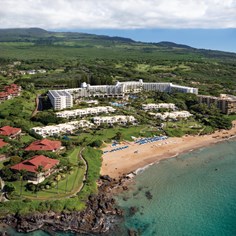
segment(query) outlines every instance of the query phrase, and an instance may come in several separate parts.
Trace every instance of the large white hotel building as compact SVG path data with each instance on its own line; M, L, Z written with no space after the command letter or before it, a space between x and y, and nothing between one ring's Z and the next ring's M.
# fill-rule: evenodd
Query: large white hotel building
M137 81L118 82L114 85L91 85L84 82L80 88L76 88L60 90L49 90L48 95L54 109L55 110L60 110L73 107L73 99L85 97L119 97L121 98L128 94L138 93L142 91L152 91L169 92L167 93L176 92L191 93L198 94L198 89L196 88L177 85L170 83L145 83L141 80Z

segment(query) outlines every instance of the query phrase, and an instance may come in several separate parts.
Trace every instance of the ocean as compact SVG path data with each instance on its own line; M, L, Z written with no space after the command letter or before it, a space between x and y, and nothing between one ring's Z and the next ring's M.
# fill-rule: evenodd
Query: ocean
M171 159L165 160L160 162L140 171L134 179L134 183L130 186L128 190L116 197L118 203L125 211L125 220L123 224L117 232L110 235L127 235L127 228L135 230L142 236L236 236L236 140L228 140L209 147L196 150ZM49 235L41 231L38 231L31 234L16 234L11 228L10 235L45 236ZM63 236L72 234L59 233L55 235Z
M178 156L178 157L163 161L150 167L137 175L135 179L135 183L129 191L119 196L118 199L119 204L126 212L125 227L134 229L144 236L209 236L232 236L236 235L236 140L230 140L205 148L196 150L192 152ZM136 213L130 211L130 207L135 207Z

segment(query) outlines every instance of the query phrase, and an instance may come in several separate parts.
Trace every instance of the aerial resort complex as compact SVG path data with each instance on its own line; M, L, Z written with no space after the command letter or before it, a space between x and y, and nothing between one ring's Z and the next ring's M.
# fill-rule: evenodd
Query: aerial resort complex
M27 29L0 29L0 235L19 235L14 230L24 234L38 230L34 235L42 235L46 231L51 235L128 235L132 236L171 235L203 235L205 219L212 211L214 221L219 213L219 222L210 224L210 229L205 236L236 235L235 226L233 232L228 231L223 233L217 227L225 228L223 223L228 220L231 229L236 223L231 212L227 212L226 217L220 214L222 210L232 208L235 216L236 206L232 199L235 199L235 166L231 165L231 159L235 162L236 112L236 54L210 50L198 49L168 42L154 43L144 43L120 37L101 36L84 33L51 32L37 28ZM232 190L232 197L219 202L211 202L211 195L221 196ZM70 2L77 2L76 7L88 1L58 1L62 4L66 2L65 9L70 9ZM29 8L35 2L51 2L47 9L48 15L55 1L30 1ZM161 232L156 229L161 223L168 230ZM180 223L176 220L181 221L186 231L178 233ZM200 216L196 225L191 217ZM58 10L58 19L63 21L62 13ZM221 144L230 148L221 148L217 143L224 140ZM13 1L4 1L3 11L8 3ZM221 183L226 184L232 180L230 185L221 187ZM14 228L8 232L6 224ZM192 227L196 227L197 231L193 233ZM207 192L202 190L205 183ZM202 207L203 199L208 200ZM226 200L226 206L220 206ZM229 158L224 154L229 151ZM143 0L144 5L151 6ZM193 204L197 207L192 211ZM96 3L96 10L100 3ZM160 211L162 204L164 211ZM214 178L217 182L211 183ZM169 231L172 225L173 231Z
M189 93L198 94L198 89L196 88L177 85L170 83L146 83L142 81L144 80L135 81L119 82L119 81L114 85L91 85L86 83L82 83L81 88L76 88L60 90L49 90L48 95L54 109L56 110L60 110L73 107L73 99L87 97L105 97L124 98L126 95L131 94L138 93L142 91L157 91L170 93L173 92Z

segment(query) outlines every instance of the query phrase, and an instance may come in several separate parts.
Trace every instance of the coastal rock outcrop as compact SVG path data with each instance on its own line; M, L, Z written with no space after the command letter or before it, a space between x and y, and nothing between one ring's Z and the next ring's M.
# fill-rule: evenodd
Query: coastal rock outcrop
M45 230L49 232L56 231L70 231L82 233L95 233L99 234L108 232L113 227L121 221L123 217L123 211L117 208L115 200L112 196L111 191L116 185L118 181L115 181L108 176L102 176L98 182L98 190L99 190L97 195L90 195L86 204L86 209L80 212L72 211L74 212L68 212L56 213L51 211L43 213L37 212L27 215L22 216L20 215L9 215L4 218L0 220L0 222L7 224L14 227L18 232L29 232L34 231L40 229Z

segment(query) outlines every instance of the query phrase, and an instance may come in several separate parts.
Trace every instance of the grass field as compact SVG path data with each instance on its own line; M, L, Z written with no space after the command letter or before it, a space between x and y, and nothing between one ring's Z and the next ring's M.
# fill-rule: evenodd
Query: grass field
M109 143L114 138L118 131L122 134L122 139L129 141L133 141L132 136L137 137L145 136L143 137L151 136L155 135L158 132L156 128L150 127L152 126L148 127L145 125L136 125L138 126L123 127L115 126L117 127L110 128L106 128L99 130L95 130L88 133L82 133L77 135L79 136L71 136L69 137L73 140L77 140L81 142L84 142L88 144L96 140L100 140L104 142L108 142Z
M201 132L201 131L204 127L202 125L195 121L191 120L179 120L181 121L173 122L166 122L165 125L164 130L168 136L173 137L180 137L186 134L196 135Z

